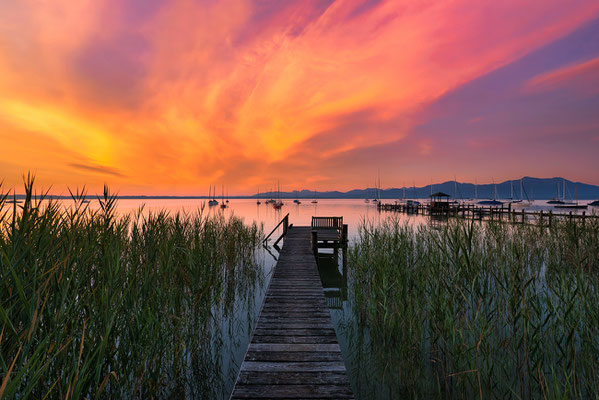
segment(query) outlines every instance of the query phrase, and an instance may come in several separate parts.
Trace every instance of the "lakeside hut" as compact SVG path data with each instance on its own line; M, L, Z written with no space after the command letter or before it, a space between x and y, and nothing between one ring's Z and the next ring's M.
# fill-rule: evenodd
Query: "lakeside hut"
M450 208L450 204L449 200L451 196L448 194L441 192L437 192L430 195L430 214L443 215L449 214Z

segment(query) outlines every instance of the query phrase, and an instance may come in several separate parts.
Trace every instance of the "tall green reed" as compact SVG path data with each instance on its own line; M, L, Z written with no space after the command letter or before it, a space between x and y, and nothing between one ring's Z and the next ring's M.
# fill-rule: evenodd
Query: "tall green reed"
M6 193L0 196L0 398L115 398L212 397L222 390L215 327L221 319L232 313L235 296L253 291L258 271L254 256L262 235L262 229L255 225L247 226L237 217L207 216L202 209L192 213L145 212L141 209L134 213L122 216L116 212L116 199L107 189L97 198L99 209L91 209L83 191L72 193L73 205L65 208L61 203L34 196L33 178L29 177L25 185L26 198L22 204L10 203Z
M399 396L418 398L596 398L599 394L599 307L599 221L589 218L585 223L565 221L548 228L544 227L452 220L439 227L424 225L416 227L392 219L377 226L363 222L357 243L350 251L355 316L368 331L370 357Z

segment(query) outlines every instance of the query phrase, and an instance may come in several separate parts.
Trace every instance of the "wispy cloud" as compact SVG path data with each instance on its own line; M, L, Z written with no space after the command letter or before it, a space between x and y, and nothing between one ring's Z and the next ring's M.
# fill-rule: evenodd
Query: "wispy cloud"
M69 166L77 169L86 171L96 173L106 174L119 177L126 177L116 170L105 166L94 164L90 164L70 163Z
M343 188L352 180L375 174L378 165L397 165L397 153L412 162L414 178L429 181L428 169L446 170L448 161L436 157L448 142L470 143L472 138L462 140L462 125L430 128L445 113L463 116L469 122L464 131L487 129L486 133L511 129L523 136L545 129L540 112L533 104L528 111L539 119L526 121L527 131L506 115L501 118L479 108L501 95L515 103L531 95L513 90L532 78L534 88L547 87L555 98L572 95L566 89L597 76L596 69L559 70L599 56L580 57L589 38L571 42L568 52L547 52L535 79L524 63L512 71L511 78L499 77L488 87L476 86L476 81L571 33L599 16L599 4L593 0L547 0L543 2L457 0L450 2L436 2L340 0L274 1L225 0L217 2L202 0L89 0L21 1L0 3L0 137L12 169L28 170L34 152L37 167L60 180L45 183L73 184L86 177L98 185L98 175L116 176L123 190L194 192L218 180L235 192L249 192L278 178L300 186L316 175L332 187ZM462 115L464 100L446 95L471 84L480 90L467 93L478 112ZM67 155L58 158L44 148L44 141L27 141L29 149L17 142L28 131ZM63 168L73 159L94 161L69 165L80 173L71 179ZM406 172L394 170L397 180ZM493 103L500 111L507 103ZM526 161L533 166L544 160Z

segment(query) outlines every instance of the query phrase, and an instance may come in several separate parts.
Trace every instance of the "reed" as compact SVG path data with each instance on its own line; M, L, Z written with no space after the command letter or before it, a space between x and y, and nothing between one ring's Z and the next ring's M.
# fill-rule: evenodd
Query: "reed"
M263 232L257 225L246 226L239 218L208 217L201 208L195 213L137 212L126 215L116 214L116 198L105 188L103 196L98 196L99 210L92 210L81 192L72 193L73 205L65 208L61 203L34 197L33 178L27 178L25 186L26 198L22 204L11 204L6 194L0 195L0 398L131 398L214 397L222 395L226 385L220 373L219 332L217 328L232 314L236 297L251 294L255 289L259 269L254 259Z
M357 243L349 250L354 317L366 332L353 333L361 338L357 346L376 372L380 393L393 389L394 396L410 398L599 398L599 276L599 224L594 218L583 222L563 221L549 228L532 225L516 225L493 222L484 223L453 219L440 226L412 226L392 219L377 226L363 222Z

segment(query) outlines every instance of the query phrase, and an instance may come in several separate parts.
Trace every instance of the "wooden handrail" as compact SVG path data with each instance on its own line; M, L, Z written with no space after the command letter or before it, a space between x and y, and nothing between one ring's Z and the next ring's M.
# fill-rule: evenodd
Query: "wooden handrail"
M281 224L285 222L283 229L284 231L282 236L284 236L287 232L289 212L275 227L264 240L263 243L266 244L268 240L272 235L278 228Z

